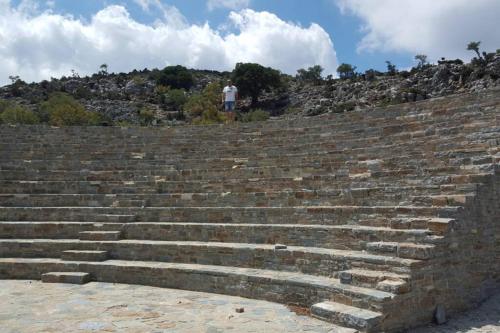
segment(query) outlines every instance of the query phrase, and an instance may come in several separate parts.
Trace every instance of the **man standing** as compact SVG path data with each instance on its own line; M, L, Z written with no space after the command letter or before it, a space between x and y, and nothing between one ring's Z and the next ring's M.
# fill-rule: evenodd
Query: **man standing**
M228 117L228 121L234 122L235 120L235 109L238 98L238 89L233 85L231 80L227 80L227 86L224 87L222 95L222 101L224 104L225 111Z

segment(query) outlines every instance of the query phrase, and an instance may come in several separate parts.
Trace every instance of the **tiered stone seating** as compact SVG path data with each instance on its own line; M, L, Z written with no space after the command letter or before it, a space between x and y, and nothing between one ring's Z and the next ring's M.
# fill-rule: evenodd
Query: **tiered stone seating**
M482 92L387 108L290 121L274 121L243 125L166 128L98 128L0 127L0 278L44 279L48 281L101 281L151 285L257 298L310 308L313 315L338 325L366 332L395 331L431 321L438 305L451 313L471 307L500 283L500 211L498 166L500 159L500 90Z

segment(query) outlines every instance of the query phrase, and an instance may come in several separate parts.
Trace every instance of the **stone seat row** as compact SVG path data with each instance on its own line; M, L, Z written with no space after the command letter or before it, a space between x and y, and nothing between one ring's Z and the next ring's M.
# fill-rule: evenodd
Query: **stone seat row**
M167 240L234 242L264 244L287 244L299 246L307 246L331 248L339 247L330 231L339 233L345 231L345 235L356 233L365 234L371 242L376 237L387 234L391 237L407 237L408 242L417 240L412 233L429 243L436 240L432 235L439 236L445 235L452 230L456 223L455 219L429 217L425 218L400 215L389 218L384 216L370 215L364 217L359 217L357 221L340 221L335 224L288 224L252 223L186 222L154 222L101 223L87 222L51 222L47 221L39 222L30 221L22 222L13 222L5 221L0 224L0 234L2 238L23 238L70 239L78 238L80 232L93 231L119 231L121 236L126 239L155 240ZM348 225L339 224L348 222L353 223Z
M317 149L324 150L329 147L341 149L364 147L368 143L374 145L378 142L390 140L396 142L404 142L409 140L422 139L430 140L433 136L438 139L444 135L466 135L476 128L484 127L485 123L480 121L473 126L469 124L467 128L460 126L449 127L449 121L446 128L438 131L423 132L419 131L400 134L381 134L373 136L362 136L358 133L354 133L354 137L341 139L332 138L328 135L313 138L309 142L304 140L290 145L294 141L289 138L281 138L282 144L270 142L260 144L254 140L245 144L239 144L230 141L208 142L202 151L211 154L219 152L226 153L227 155L256 153L257 149L262 152L270 151L274 154L283 154L283 152L299 152L305 149L312 150ZM127 143L121 140L119 148L109 144L113 137L107 138L109 152L114 154L121 151L120 155L134 154L140 151L143 156L152 155L159 156L160 152L166 156L179 153L200 152L200 148L205 144L196 147L191 144L181 146L174 144L149 142L149 144L137 145L133 142ZM40 150L46 152L50 155L52 151L55 157L63 151L79 152L83 153L88 152L98 156L105 155L105 152L93 152L99 145L93 144L84 145L79 144L74 147L65 143L59 143L48 146L38 144L25 144L21 142L14 145L4 143L2 148L3 154L32 154L34 158ZM498 132L489 130L490 136L496 134L498 139ZM485 122L491 122L491 116Z
M449 161L454 161L461 164L473 159L477 161L483 158L489 164L499 151L498 147L482 143L468 144L466 152L463 143L457 140L455 144L446 146L446 149L440 149L439 145L434 146L432 151L424 151L413 148L386 146L363 148L348 150L332 150L312 151L308 154L304 153L271 156L231 157L184 157L180 156L162 157L158 155L148 158L142 155L138 157L134 154L126 155L106 156L101 159L96 156L87 156L80 158L63 154L55 156L46 156L35 159L31 156L16 157L12 156L0 160L2 170L31 169L40 170L59 170L80 168L80 169L100 171L113 170L135 170L144 169L148 170L155 169L163 170L178 169L193 169L202 167L209 168L231 168L237 166L253 167L266 166L274 166L310 163L343 165L356 164L375 164L374 167L386 164L395 164L397 157L387 153L387 149L392 149L398 154L401 162L406 161L424 163L434 161L443 163Z
M271 191L215 192L190 192L143 194L88 194L84 193L68 194L0 194L0 206L9 207L77 207L81 206L116 207L200 207L229 206L252 207L308 206L355 205L391 205L434 204L433 198L448 197L451 201L454 197L458 202L467 200L468 195L473 195L476 187L471 185L469 189L461 190L453 189L446 193L439 187L434 186L430 187L410 187L376 188L348 189L323 190Z
M351 224L360 219L364 219L368 216L375 218L385 216L389 218L401 215L417 217L434 217L455 218L464 208L460 206L439 206L433 207L399 206L301 206L299 207L147 207L143 208L137 207L121 207L117 208L103 207L0 207L1 212L0 221L64 221L87 222L146 222L150 221L165 222L187 222L220 223L248 223L257 224L261 223L280 224ZM350 223L345 221L350 219Z
M424 265L422 261L431 257L435 248L431 245L402 244L399 253L382 253L367 251L344 249L329 249L288 245L282 249L276 249L275 244L260 244L204 242L135 240L131 239L121 240L114 240L44 239L5 239L0 241L3 257L22 258L51 258L58 259L65 251L104 251L108 254L106 259L204 264L215 266L228 266L294 272L313 275L323 276L339 279L344 271L352 269L361 269L393 275L399 274L404 275L400 279L410 283L409 274L417 267ZM371 285L375 289L399 293L403 293L396 289L390 290L384 286ZM420 253L421 259L414 253Z
M95 280L120 283L141 283L147 285L170 288L220 293L273 301L281 303L309 306L328 299L334 304L342 304L343 308L333 312L340 314L355 307L359 314L349 317L343 315L335 322L366 331L377 331L387 325L398 325L397 322L382 323L383 316L381 312L388 311L395 308L394 294L369 288L358 287L340 283L331 278L291 272L282 272L271 270L193 264L163 263L144 261L112 260L97 262L63 261L59 259L27 258L0 258L0 272L8 272L11 278L22 278L39 279L44 272L88 272Z
M412 179L424 179L431 176L458 175L476 174L490 171L495 167L490 163L480 164L441 166L398 165L395 167L377 171L377 167L352 167L322 166L314 164L310 165L299 165L287 167L277 167L273 166L263 167L238 167L227 169L197 169L161 171L157 170L145 170L141 172L127 171L95 171L83 170L79 171L57 170L52 171L46 170L0 170L0 179L4 181L91 181L154 182L158 183L174 181L199 181L203 182L218 181L232 181L238 179L260 179L291 178L297 181L301 181L308 177L330 177L341 181L346 180L356 181L365 178L377 182L396 181L404 176L404 181Z
M357 148L343 149L307 149L299 152L283 154L278 148L278 154L265 154L257 152L253 155L234 156L230 157L203 155L194 157L189 155L164 155L157 153L150 155L135 152L124 154L111 153L107 154L103 151L99 153L83 152L76 155L70 151L66 154L62 149L56 154L48 154L42 155L41 153L20 151L18 153L4 152L4 157L0 159L3 163L10 162L16 164L16 160L23 161L44 161L56 163L64 159L68 163L79 160L85 163L102 160L102 163L124 162L135 163L145 163L150 162L156 164L174 162L183 163L204 164L213 162L226 163L245 163L286 160L292 158L304 158L308 155L320 157L324 155L337 159L345 158L350 159L357 156L367 159L371 156L376 156L382 154L388 154L386 149L396 149L404 153L407 149L407 154L420 152L426 148L436 152L444 148L445 152L440 152L440 156L447 154L456 154L465 153L465 148L472 150L468 154L483 150L488 151L498 152L498 146L497 142L500 135L500 131L487 141L470 142L465 133L442 138L436 137L434 141L429 138L417 138L405 143L383 142L379 145L363 145ZM426 147L418 147L421 142ZM34 157L35 153L41 155Z

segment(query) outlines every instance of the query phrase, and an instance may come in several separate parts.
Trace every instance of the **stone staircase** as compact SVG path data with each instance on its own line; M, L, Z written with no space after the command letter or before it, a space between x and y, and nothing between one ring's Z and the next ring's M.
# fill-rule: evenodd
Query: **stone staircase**
M500 89L483 92L385 108L298 120L202 127L156 128L0 127L0 278L27 279L80 283L90 280L147 285L242 296L310 308L312 315L340 326L366 332L390 332L432 321L437 305L452 313L466 309L485 298L490 290L500 285L500 202L499 197L500 127Z

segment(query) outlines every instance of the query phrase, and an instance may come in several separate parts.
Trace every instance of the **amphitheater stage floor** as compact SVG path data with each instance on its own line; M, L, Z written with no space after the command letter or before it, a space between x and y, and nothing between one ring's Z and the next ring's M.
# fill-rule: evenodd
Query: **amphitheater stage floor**
M77 332L179 332L199 333L236 332L335 332L328 323L317 320L307 316L299 316L283 305L262 301L251 300L243 298L195 292L140 286L103 283L90 283L85 285L43 284L38 281L28 281L0 280L0 333ZM424 327L410 333L455 333L462 332L487 333L500 332L500 293L485 303L478 309L452 320L446 325L438 327ZM236 313L236 308L244 308L244 313Z

